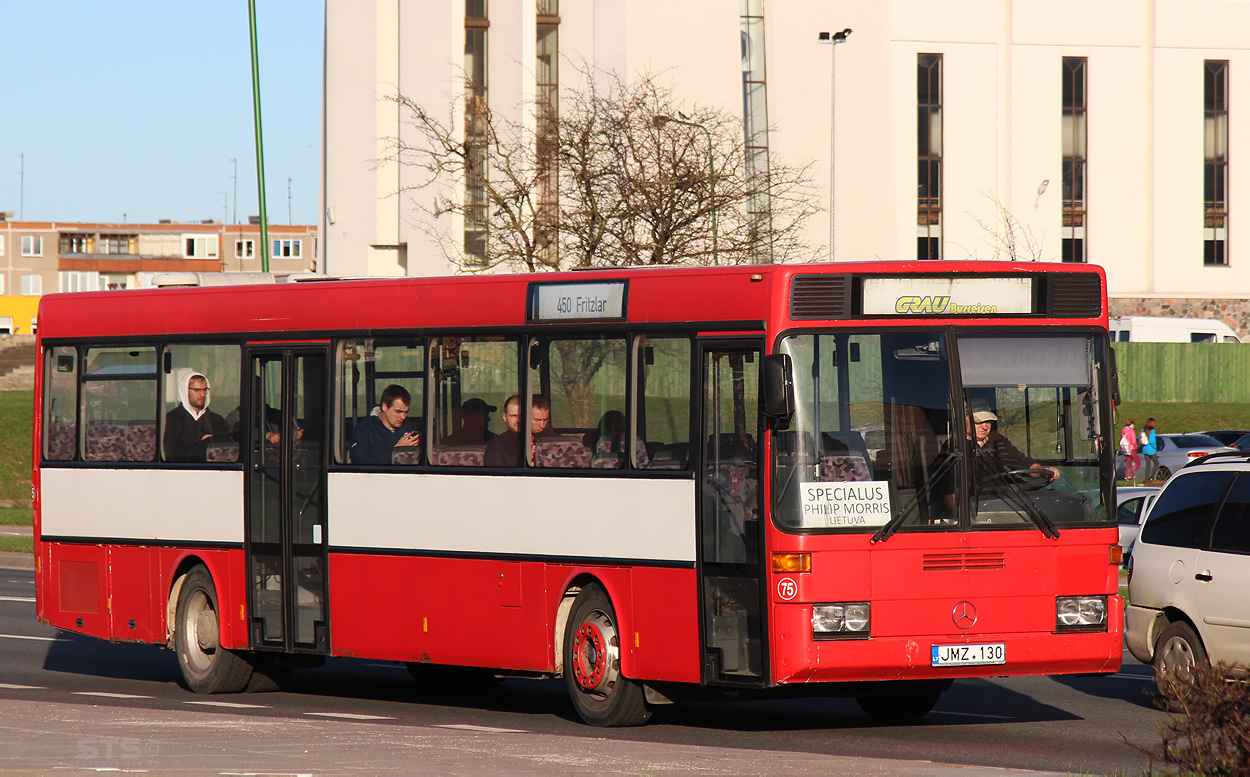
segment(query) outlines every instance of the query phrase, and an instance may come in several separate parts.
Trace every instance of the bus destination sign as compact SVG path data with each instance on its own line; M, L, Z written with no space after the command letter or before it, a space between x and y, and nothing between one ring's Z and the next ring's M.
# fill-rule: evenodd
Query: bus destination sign
M1033 292L1032 277L965 278L923 277L912 278L890 277L864 277L863 282L863 314L870 315L963 316L1029 314L1033 312Z
M627 285L625 281L585 283L535 283L530 286L530 299L529 320L533 322L597 321L625 320L626 291Z

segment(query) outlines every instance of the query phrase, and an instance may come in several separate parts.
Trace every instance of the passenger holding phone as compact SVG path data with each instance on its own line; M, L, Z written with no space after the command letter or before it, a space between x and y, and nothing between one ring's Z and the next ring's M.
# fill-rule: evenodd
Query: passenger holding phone
M421 445L421 431L417 422L408 419L411 400L409 392L399 385L391 384L383 389L378 410L362 421L353 430L349 452L351 462L355 464L390 464L393 450L398 447L415 447Z

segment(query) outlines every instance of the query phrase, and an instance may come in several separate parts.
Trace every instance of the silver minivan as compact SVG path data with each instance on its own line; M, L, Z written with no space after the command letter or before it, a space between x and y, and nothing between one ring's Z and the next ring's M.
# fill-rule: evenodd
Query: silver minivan
M1250 665L1250 548L1250 459L1243 453L1218 455L1187 466L1173 476L1156 498L1139 533L1130 560L1125 632L1126 647L1139 660L1153 665L1157 676L1194 666L1222 663L1241 665L1235 672L1242 675Z

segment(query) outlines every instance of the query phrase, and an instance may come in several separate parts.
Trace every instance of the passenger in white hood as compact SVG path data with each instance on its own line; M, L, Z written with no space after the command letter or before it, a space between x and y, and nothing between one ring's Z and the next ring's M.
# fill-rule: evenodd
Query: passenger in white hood
M208 409L211 399L211 387L207 378L201 373L189 369L181 377L178 384L180 405L167 413L164 437L165 457L167 461L206 462L208 445L215 440L224 442L232 439L222 417Z

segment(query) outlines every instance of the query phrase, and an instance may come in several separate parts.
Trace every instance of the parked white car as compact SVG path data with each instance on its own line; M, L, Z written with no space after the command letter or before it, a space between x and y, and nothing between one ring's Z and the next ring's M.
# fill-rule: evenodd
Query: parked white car
M1250 528L1250 458L1243 451L1184 468L1165 484L1149 511L1130 556L1125 635L1127 648L1140 661L1154 665L1156 677L1195 666L1220 663L1241 665L1236 674L1244 674L1250 663Z
M1160 487L1117 487L1117 518L1119 526L1119 545L1128 553L1138 535L1141 522L1159 491Z

